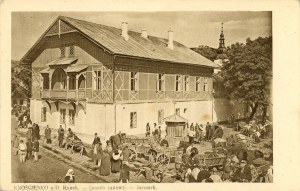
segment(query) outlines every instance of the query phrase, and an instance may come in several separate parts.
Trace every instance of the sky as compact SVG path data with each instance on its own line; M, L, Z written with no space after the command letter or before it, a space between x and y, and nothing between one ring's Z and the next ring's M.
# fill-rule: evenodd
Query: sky
M260 36L264 37L272 35L272 19L271 12L244 12L238 11L236 12L12 12L12 60L20 60L38 39L59 15L71 17L114 27L121 28L121 22L127 22L129 30L140 32L143 28L148 31L148 35L166 38L168 30L174 30L174 40L179 42L189 47L196 47L200 45L206 45L214 48L218 47L222 21L224 23L225 45L228 46L236 42L245 43L246 38L254 39Z

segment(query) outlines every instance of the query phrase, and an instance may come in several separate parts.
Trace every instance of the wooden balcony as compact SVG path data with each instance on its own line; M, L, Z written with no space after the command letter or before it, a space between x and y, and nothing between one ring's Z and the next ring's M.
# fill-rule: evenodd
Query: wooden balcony
M45 90L46 89L42 90L41 97L43 98L60 99L70 99L74 100L81 99L79 100L86 99L86 90L78 90L78 92L75 90L55 90L57 89Z

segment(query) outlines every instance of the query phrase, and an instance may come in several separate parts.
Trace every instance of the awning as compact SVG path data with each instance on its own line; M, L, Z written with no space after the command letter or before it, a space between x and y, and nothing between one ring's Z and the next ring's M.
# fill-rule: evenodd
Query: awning
M180 123L184 123L188 122L188 120L180 116L175 114L176 115L172 115L163 119L165 122L170 122L177 123L175 122Z
M74 57L72 58L62 58L54 60L47 64L47 65L51 66L56 65L69 65L77 61L78 59Z
M66 67L68 68L64 70L69 73L72 72L79 72L87 68L89 66L87 65L82 64L78 64L76 65L72 65L68 67Z

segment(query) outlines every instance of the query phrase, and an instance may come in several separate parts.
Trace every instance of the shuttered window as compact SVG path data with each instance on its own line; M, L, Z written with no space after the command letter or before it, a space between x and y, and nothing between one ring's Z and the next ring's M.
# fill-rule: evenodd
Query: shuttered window
M137 128L137 113L135 112L130 112L130 128L132 129L133 128Z
M102 84L101 85L102 78L102 74L101 70L95 70L94 73L94 90L101 90Z
M164 91L164 74L158 74L157 81L157 91Z
M138 73L136 72L130 72L130 87L131 91L137 91L138 89Z
M189 91L189 76L184 76L184 91Z
M181 91L181 76L180 75L176 75L176 83L175 81L176 85L175 83L176 88L175 86L175 91Z
M203 91L208 91L208 78L206 77L204 78L203 87Z

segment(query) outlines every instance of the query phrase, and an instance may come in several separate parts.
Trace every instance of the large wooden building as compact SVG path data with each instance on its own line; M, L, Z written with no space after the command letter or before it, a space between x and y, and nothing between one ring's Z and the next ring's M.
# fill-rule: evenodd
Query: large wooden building
M121 29L66 17L59 16L21 60L22 64L30 64L34 70L37 66L46 68L33 73L32 81L32 97L30 103L32 121L43 126L48 125L52 128L58 128L60 124L80 134L83 139L85 134L87 138L96 132L102 137L107 137L120 131L130 134L144 134L146 130L145 126L148 121L151 125L155 123L165 128L163 119L175 113L187 119L189 123L197 123L202 124L212 120L213 111L212 92L212 76L214 69L217 65L181 44L173 40L173 31L168 31L167 39L149 36L146 30L139 32L129 31L127 23L122 23Z

